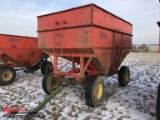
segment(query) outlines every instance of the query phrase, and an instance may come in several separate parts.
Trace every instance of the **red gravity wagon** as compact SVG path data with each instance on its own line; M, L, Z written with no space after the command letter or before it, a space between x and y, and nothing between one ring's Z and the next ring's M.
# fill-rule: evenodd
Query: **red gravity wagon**
M16 68L20 68L24 70L26 72L33 72L41 68L42 75L43 74L52 69L52 65L51 63L47 61L48 55L46 54L38 48L38 38L20 36L3 34L0 34L0 61L0 85L5 85L9 84L15 80L16 76Z
M51 94L56 88L62 84L60 79L66 79L67 81L68 76L75 79L80 82L85 82L85 93L86 103L90 106L98 106L102 99L104 91L104 84L102 76L110 76L118 73L118 78L120 86L125 86L129 83L130 73L128 66L123 66L119 69L120 65L129 52L132 47L132 24L117 16L94 4L90 4L88 5L82 6L66 10L48 14L40 16L38 16L38 40L39 48L43 51L50 56L55 56L52 60L52 64L54 68L53 72L46 74L43 79L42 86L44 90L47 94ZM70 68L70 70L67 69Z

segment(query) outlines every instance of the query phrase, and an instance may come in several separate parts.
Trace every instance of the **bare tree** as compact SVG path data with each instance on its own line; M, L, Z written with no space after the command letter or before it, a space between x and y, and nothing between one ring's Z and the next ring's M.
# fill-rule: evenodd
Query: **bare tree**
M145 44L141 44L143 45L135 46L137 45L132 45L131 53L132 52L149 52L149 47Z

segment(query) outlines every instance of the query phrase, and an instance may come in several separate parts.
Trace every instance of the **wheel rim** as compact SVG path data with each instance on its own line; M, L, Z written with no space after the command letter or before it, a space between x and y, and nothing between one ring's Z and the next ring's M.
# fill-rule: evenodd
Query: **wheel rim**
M56 81L56 80L53 76L53 74L50 74L48 78L47 85L47 87L51 94L57 87L59 87L59 85Z
M127 72L126 76L126 80L128 83L129 78L129 74Z
M59 87L59 84L55 83L53 85L52 83L52 88L55 89Z
M96 94L97 99L100 99L102 96L103 92L103 88L102 84L99 84L97 90L97 96Z
M8 81L12 78L12 73L8 70L4 72L3 71L2 78L3 80Z
M53 69L52 68L51 66L47 66L46 68L46 72L48 72Z

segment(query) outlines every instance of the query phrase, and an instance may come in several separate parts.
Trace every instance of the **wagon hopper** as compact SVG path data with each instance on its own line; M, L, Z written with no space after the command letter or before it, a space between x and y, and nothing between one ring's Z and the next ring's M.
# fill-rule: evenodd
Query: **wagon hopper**
M90 4L88 5L82 6L66 10L48 14L40 16L38 16L38 44L40 49L50 56L54 56L54 59L52 60L52 64L54 68L54 71L49 73L44 76L43 81L43 88L46 93L51 94L61 83L59 82L67 76L74 78L80 82L85 83L85 94L86 100L88 105L93 106L98 106L103 96L104 85L103 81L102 76L110 76L118 73L119 84L122 86L126 86L129 81L130 72L128 66L123 66L119 69L120 65L129 52L132 46L132 24L98 6L94 4ZM66 59L72 63L70 72L64 69L70 67L69 62L63 63L62 58ZM76 67L77 63L80 67ZM59 58L61 59L59 63Z

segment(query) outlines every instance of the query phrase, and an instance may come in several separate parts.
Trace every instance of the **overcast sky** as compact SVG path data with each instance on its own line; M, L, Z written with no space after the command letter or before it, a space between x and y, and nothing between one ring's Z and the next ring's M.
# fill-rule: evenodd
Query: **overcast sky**
M156 22L160 20L160 4L159 0L1 0L0 3L1 7L0 8L0 33L11 34L28 36L32 36L37 37L37 16L57 11L66 9L91 3L94 3L112 13L128 21L133 24L133 44L143 44L141 43L150 44L157 44L158 42L159 32L159 28Z

